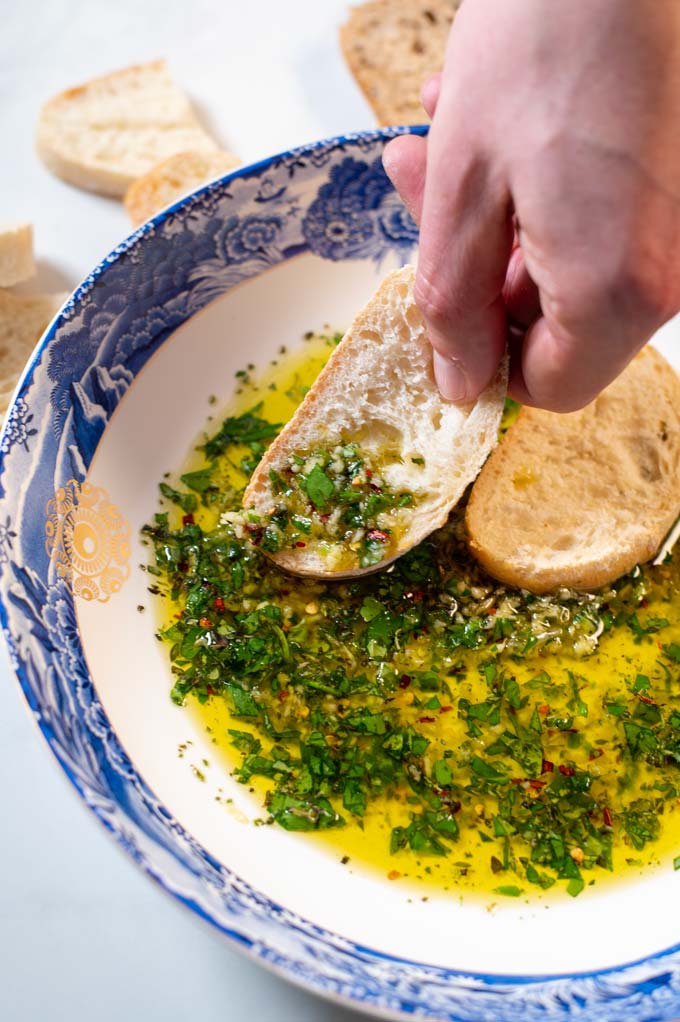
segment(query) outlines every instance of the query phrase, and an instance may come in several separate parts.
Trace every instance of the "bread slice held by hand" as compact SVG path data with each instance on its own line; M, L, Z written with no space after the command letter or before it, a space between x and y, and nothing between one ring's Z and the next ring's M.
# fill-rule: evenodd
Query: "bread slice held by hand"
M133 181L149 171L161 160L182 151L214 152L218 147L201 126L186 96L174 83L163 59L146 64L122 69L61 93L47 102L41 110L37 130L37 145L40 156L51 171L73 185L106 195L123 196Z
M390 541L379 561L363 566L351 554L352 529L340 524L334 540L302 541L269 554L283 568L293 573L328 578L354 577L386 566L446 522L449 512L478 473L497 440L507 381L507 364L502 365L488 388L473 405L457 406L441 398L434 379L431 348L420 311L413 298L414 267L408 266L389 274L351 326L288 424L273 442L254 473L243 498L251 523L268 521L284 499L279 482L291 468L291 459L298 458L298 472L305 473L319 448L336 451L344 445L356 445L373 466L381 486L370 485L368 490L412 495L412 503L388 514L386 525L379 520L374 532ZM335 494L331 492L328 517L332 519ZM310 499L317 500L308 484Z
M540 594L564 587L586 590L599 588L653 557L680 512L680 378L658 352L648 345L594 402L574 413L560 414L525 407L476 480L466 510L470 549L487 571L504 583Z
M241 160L232 153L222 151L208 152L189 151L176 154L157 164L146 174L132 183L125 194L124 203L133 225L138 226L172 203L200 186L226 174L241 165Z
M9 225L0 225L0 287L7 287L22 283L35 274L35 266L33 252L33 233L31 224L24 223Z
M381 125L421 124L429 120L420 101L420 91L424 83L434 72L441 71L450 27L461 0L371 0L352 8L348 20L340 30L341 46L347 63Z
M0 289L0 418L5 414L14 389L28 359L41 335L63 303L67 294L51 294L26 297L14 295Z

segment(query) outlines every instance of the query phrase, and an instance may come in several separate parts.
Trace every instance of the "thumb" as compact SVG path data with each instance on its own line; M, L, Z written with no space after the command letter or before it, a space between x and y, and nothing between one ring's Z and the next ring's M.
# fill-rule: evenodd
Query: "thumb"
M443 397L456 402L472 402L489 383L504 353L507 336L507 318L502 293L512 245L513 233L508 194L492 178L484 160L454 135L449 139L431 138L421 224L419 260L415 289L416 300L423 313L435 354L435 374Z
M425 182L427 144L424 138L414 135L405 135L392 139L383 150L383 165L384 169L415 222L420 223Z

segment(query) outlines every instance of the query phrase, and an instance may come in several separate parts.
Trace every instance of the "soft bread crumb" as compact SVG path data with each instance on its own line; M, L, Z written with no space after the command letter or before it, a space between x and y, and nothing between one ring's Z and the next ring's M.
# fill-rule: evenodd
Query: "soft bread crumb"
M385 447L399 451L401 462L380 469L391 490L408 489L417 500L395 556L399 556L445 522L451 510L480 469L497 440L507 380L507 363L501 367L490 385L474 405L460 407L442 399L434 379L431 348L421 314L413 298L414 267L407 266L388 275L366 307L360 312L286 427L273 442L254 473L244 495L244 506L265 516L276 502L269 477L270 469L282 471L293 453L340 442L357 442L377 464ZM302 550L282 550L272 555L277 564L295 573L329 577L358 575L387 566L387 559L372 568L336 572L310 545Z
M680 378L658 352L648 346L596 400L580 411L564 415L524 407L517 420L484 467L473 488L465 517L471 550L488 572L505 583L540 594L564 586L579 589L599 588L653 557L680 512Z
M134 227L138 226L172 203L200 186L233 170L241 165L240 158L228 152L217 151L213 152L184 152L176 154L157 164L146 174L132 183L125 194L124 203Z
M15 387L27 361L41 335L65 300L67 294L53 294L25 297L13 295L0 289L0 417L5 414Z
M164 60L158 60L147 64L125 68L63 92L47 102L41 110L37 130L37 146L42 159L53 173L76 186L108 195L122 196L133 181L149 171L161 160L182 151L214 152L218 147L200 125L186 96L172 81Z
M420 102L420 91L426 80L443 66L446 44L450 27L461 0L372 0L352 8L349 18L340 31L341 46L348 65L374 111L379 125L421 124L429 120Z
M23 223L21 224L0 226L0 287L9 287L23 282L35 274L35 268L33 252L33 232L31 224Z

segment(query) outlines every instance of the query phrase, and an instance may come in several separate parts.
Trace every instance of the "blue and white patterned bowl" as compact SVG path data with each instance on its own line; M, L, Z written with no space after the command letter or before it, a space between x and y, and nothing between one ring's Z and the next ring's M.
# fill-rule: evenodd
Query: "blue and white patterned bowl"
M13 665L48 745L85 802L139 865L171 894L223 932L232 943L308 989L386 1016L474 1022L528 1022L567 1019L585 1022L664 1022L680 1015L679 876L668 870L567 903L498 906L495 911L442 894L423 902L402 887L345 867L312 842L273 828L248 826L260 807L216 765L204 768L206 783L198 783L190 767L214 756L207 736L191 715L170 703L166 654L154 637L153 615L136 610L148 602L139 529L155 508L158 481L165 470L178 466L207 419L209 394L228 399L236 370L247 362L264 363L310 328L343 328L388 267L413 255L417 232L381 169L381 152L391 130L312 144L240 171L193 194L139 229L91 274L64 307L40 343L20 383L0 440L0 610Z

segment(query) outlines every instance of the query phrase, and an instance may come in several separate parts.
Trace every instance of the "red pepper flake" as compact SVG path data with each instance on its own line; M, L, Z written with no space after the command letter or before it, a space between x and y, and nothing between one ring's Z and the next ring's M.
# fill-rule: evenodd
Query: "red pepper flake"
M419 718L418 719L418 723L434 723L436 719L436 718L429 716L424 716Z
M445 705L440 707L440 713L445 713L449 712L454 708L450 705Z
M543 759L542 762L541 774L550 773L554 771L554 763L546 759Z
M511 778L510 783L514 785L522 785L524 782L522 778Z
M369 479L373 477L373 472L371 469L367 468L365 470L365 474L368 479L369 477Z
M381 493L383 492L381 487L376 485L376 484L371 483L370 482L369 487L371 491L377 493Z
M281 690L278 695L278 701L283 702L288 695L288 690Z
M322 514L318 516L320 520L324 525L328 522L330 518L330 514Z
M299 548L303 548L306 547L306 543L303 541L296 541L295 546L295 547Z
M389 534L382 530L376 529L372 529L367 533L367 537L369 540L383 543L389 541Z
M399 683L399 687L403 689L408 688L411 683L411 677L406 674L402 674Z
M210 619L206 617L202 617L199 621L200 626L205 629L208 629L212 627L212 623Z
M549 705L545 704L538 706L538 712L543 715L547 715L550 711L550 709Z
M590 752L589 757L589 762L597 759L604 755L604 749L595 749Z
M387 878L392 881L399 879L401 877L401 873L396 870L392 870L387 873Z
M189 568L188 562L184 561L178 563L178 571L182 573L186 573L188 570L188 566Z
M536 779L529 779L529 786L535 790L539 790L546 785L547 782Z
M644 596L640 601L640 605L643 609L644 608L648 607L649 603L647 599Z
M188 513L182 516L182 525L187 526L195 524L194 517L193 513Z
M214 609L219 613L224 613L225 609L225 603L223 597L216 597L214 601Z
M658 705L655 700L642 694L639 694L639 700L648 705L652 705L654 706Z
M560 773L568 777L574 776L575 772L575 768L560 764L559 769Z
M493 607L488 610L489 615L495 615L497 612L497 608Z
M213 695L215 690L214 689L212 685L207 685L206 687L206 691L208 696L212 696Z
M613 825L613 821L611 812L608 807L604 807L603 812L603 821L606 826L611 828Z

